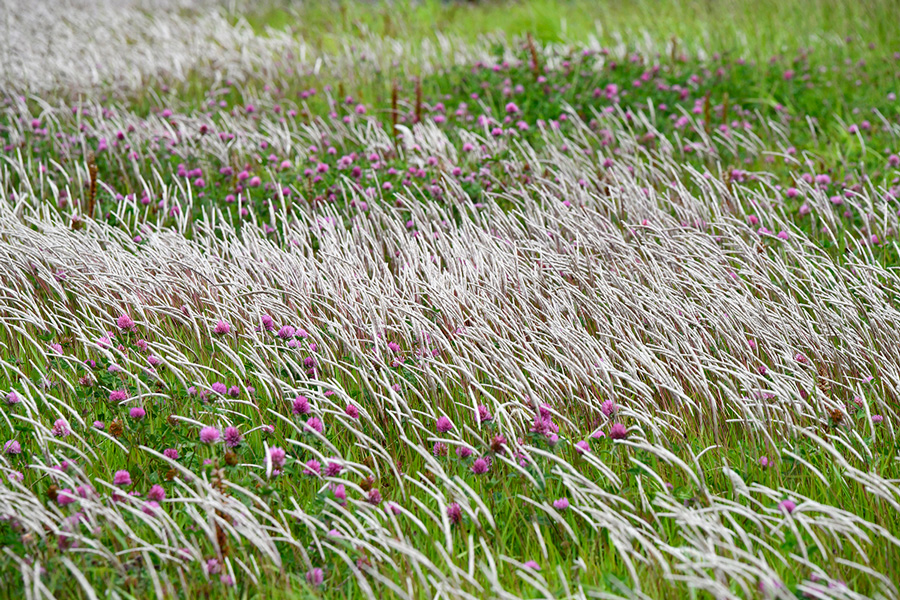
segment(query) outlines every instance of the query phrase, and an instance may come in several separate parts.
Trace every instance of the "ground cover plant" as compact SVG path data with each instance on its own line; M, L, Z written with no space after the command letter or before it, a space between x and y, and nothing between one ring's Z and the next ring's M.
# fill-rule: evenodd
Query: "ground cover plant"
M206 0L38 1L5 4L0 121L0 597L7 598L433 598L897 598L900 549L898 230L900 187L900 37L891 0L720 2L243 3Z

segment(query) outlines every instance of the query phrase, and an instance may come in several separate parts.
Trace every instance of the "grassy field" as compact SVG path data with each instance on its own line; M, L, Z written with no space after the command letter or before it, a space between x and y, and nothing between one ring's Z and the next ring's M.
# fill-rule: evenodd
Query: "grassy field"
M900 598L900 471L898 442L900 371L900 103L900 4L892 0L343 2L171 0L38 0L0 8L0 445L0 598Z

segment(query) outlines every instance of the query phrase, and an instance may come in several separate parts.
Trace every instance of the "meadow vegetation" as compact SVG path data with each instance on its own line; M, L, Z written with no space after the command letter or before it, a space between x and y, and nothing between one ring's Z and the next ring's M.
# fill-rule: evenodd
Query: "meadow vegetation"
M343 2L168 0L32 0L27 7L6 2L0 53L0 598L43 598L897 598L900 560L900 408L900 248L900 32L894 0Z

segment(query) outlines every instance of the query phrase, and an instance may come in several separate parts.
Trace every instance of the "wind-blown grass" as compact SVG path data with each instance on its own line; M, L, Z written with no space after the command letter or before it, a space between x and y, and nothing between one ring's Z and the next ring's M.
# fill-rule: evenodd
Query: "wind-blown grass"
M41 3L10 15L25 33L9 39L0 172L0 564L2 597L295 597L896 598L900 541L896 397L900 376L897 252L898 123L891 30L877 20L888 4L813 4L804 17L822 46L788 49L768 63L771 41L751 29L744 40L724 21L718 37L684 41L677 36L749 9L747 4L664 4L660 14L683 17L684 29L654 30L645 4L607 15L624 37L534 34L528 16L583 9L582 4L419 6L387 23L383 6L343 5L390 31L351 29L349 15L321 38L303 32L322 8L263 6L243 17L208 3L171 1L158 6L98 4L99 26ZM463 26L504 9L511 15L488 37ZM426 38L417 16L452 15L440 35ZM786 1L758 21L798 19L798 5ZM284 15L312 15L299 29L280 21ZM730 43L747 55L714 54Z

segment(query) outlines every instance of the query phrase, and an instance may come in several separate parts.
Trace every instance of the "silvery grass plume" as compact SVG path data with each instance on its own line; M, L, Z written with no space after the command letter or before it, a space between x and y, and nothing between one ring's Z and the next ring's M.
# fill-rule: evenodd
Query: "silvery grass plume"
M895 393L900 383L898 274L883 261L898 227L893 182L872 177L837 194L811 151L797 153L786 118L732 107L749 125L709 128L710 99L666 113L655 104L626 107L617 85L588 91L608 106L564 104L555 119L524 121L512 80L499 112L481 95L454 110L408 95L389 109L395 125L350 93L306 85L288 100L276 93L296 75L369 83L394 66L398 78L521 68L532 79L570 68L570 48L494 35L474 41L439 36L421 46L364 32L325 51L277 30L262 36L217 4L173 1L100 4L62 19L54 3L36 2L32 11L8 11L3 79L12 94L2 108L5 149L0 169L0 530L5 588L26 597L209 594L343 586L362 597L645 598L696 594L717 598L897 598L893 561L898 555ZM145 111L131 100L149 82L191 83L208 82L209 97ZM658 50L653 41L602 49L596 39L578 48L589 72L605 73L613 61L648 62ZM777 172L734 168L739 160L765 166L774 157L791 168L790 193ZM808 122L809 136L825 136L829 126ZM215 98L233 95L241 101L222 108Z

